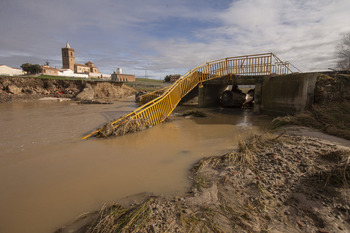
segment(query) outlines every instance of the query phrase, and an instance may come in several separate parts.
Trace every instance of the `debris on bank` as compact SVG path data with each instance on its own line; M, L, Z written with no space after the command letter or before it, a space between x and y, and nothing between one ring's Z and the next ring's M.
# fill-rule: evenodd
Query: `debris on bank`
M99 133L99 136L104 137L117 136L121 136L126 134L135 132L143 130L150 127L149 121L146 119L135 119L130 117L126 119L125 119L119 124L115 126L112 121L103 126Z

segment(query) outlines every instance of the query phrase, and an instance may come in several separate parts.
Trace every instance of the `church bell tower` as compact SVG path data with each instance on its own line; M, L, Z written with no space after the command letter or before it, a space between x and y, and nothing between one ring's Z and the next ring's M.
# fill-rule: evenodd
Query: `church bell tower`
M65 48L62 48L62 59L63 69L72 69L70 70L74 71L75 57L75 53L74 49L70 47L69 43L67 41Z

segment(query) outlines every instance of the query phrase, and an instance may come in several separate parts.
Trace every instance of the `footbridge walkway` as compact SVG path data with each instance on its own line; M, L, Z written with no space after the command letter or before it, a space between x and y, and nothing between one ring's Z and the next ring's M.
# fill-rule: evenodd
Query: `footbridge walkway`
M172 86L144 95L140 99L140 103L143 105L132 112L112 122L114 128L126 123L131 124L132 120L139 122L148 126L160 123L166 119L173 111L184 96L197 86L202 87L202 83L211 80L232 75L245 76L264 76L274 74L280 75L293 73L297 69L288 62L284 62L272 53L266 53L264 54L250 55L226 58L205 63L191 70L177 80ZM98 136L103 128L101 128L83 137L85 139L94 136Z

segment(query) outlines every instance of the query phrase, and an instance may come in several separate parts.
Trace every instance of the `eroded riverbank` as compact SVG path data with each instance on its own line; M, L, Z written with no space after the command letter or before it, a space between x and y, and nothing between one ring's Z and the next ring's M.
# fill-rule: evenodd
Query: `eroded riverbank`
M11 102L19 102L35 100L42 98L52 97L57 98L72 98L83 101L95 99L107 98L111 99L116 98L123 98L136 93L136 91L120 82L100 81L76 80L60 78L62 79L48 78L20 77L0 77L0 103Z
M110 105L79 105L73 102L55 103L30 102L26 103L4 103L0 105L2 134L0 140L2 150L0 156L0 182L3 188L0 194L1 216L0 230L6 232L51 232L73 219L81 213L98 209L106 202L118 201L127 196L150 191L155 195L180 196L187 192L192 184L187 172L197 160L204 157L221 154L231 150L237 145L238 141L258 132L271 119L261 116L256 116L250 111L233 110L209 111L208 117L204 119L176 117L172 121L144 131L117 138L81 141L79 137L109 121L136 108L133 98L127 98Z

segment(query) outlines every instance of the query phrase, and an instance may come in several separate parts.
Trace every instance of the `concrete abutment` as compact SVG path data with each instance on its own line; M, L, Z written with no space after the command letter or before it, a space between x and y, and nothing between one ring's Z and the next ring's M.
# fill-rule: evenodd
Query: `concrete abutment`
M198 107L208 107L219 106L220 96L227 87L229 85L239 84L240 85L255 85L254 106L254 112L277 116L278 115L292 115L304 111L312 105L314 100L314 93L317 77L320 73L299 73L295 74L270 76L242 77L224 77L216 79L203 83L203 87L198 89ZM245 77L247 81L245 82Z
M256 85L255 96L255 101L256 99L254 110L259 113L276 116L283 115L293 115L305 111L313 104L316 81L318 74L314 73L305 73L301 74L294 74L279 76L265 76L263 83Z

